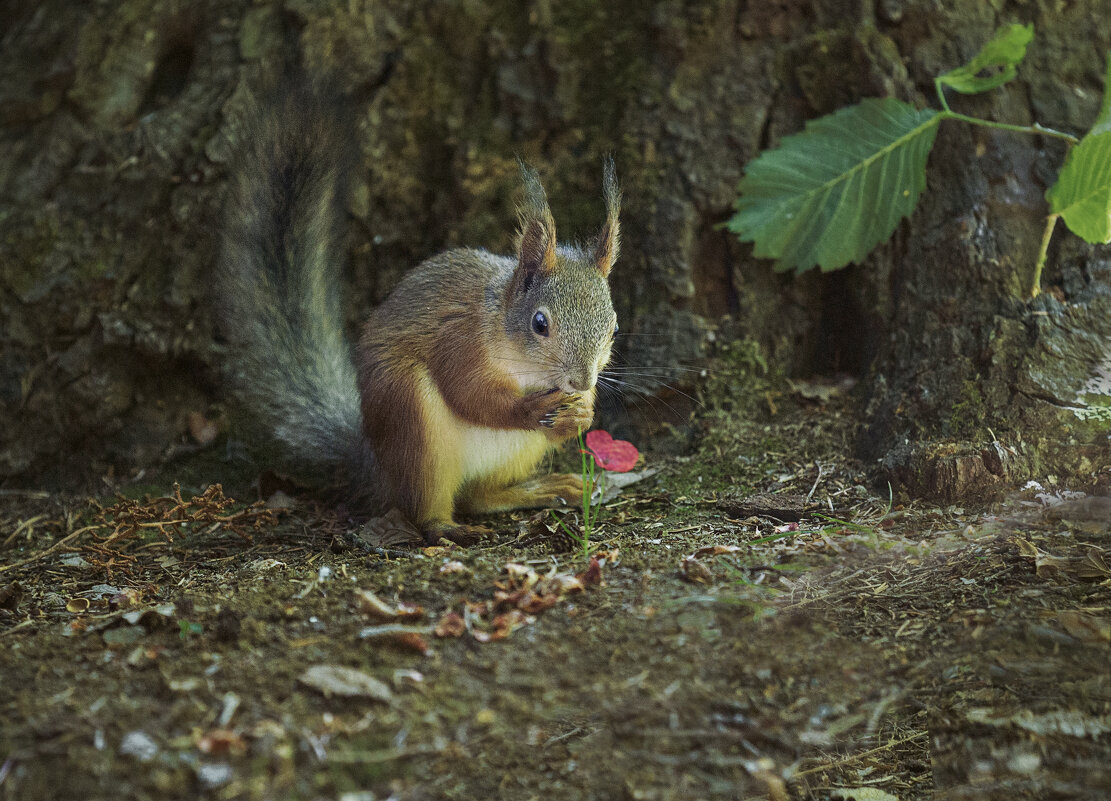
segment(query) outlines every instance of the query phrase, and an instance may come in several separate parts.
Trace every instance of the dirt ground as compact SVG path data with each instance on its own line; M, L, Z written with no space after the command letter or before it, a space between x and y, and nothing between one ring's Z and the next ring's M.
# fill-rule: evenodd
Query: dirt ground
M525 514L495 519L496 537L475 548L412 548L352 532L342 509L277 496L277 511L223 502L221 493L166 470L150 483L93 501L9 491L0 502L0 799L200 798L239 799L858 799L1105 798L1111 796L1111 538L1105 502L1073 493L1066 477L1047 477L990 509L932 508L867 487L865 472L846 458L851 423L837 402L801 402L758 423L731 422L727 413L708 417L694 456L645 455L641 468L658 469L606 504L588 556Z

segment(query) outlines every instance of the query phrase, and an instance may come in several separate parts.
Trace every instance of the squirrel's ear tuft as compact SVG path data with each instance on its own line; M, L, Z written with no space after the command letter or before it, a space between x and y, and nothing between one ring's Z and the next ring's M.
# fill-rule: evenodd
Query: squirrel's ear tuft
M614 263L619 255L620 241L620 231L619 216L621 195L615 172L615 167L612 157L607 157L604 163L603 186L603 195L607 211L607 219L598 237L594 252L594 259L602 275L608 277Z
M519 162L526 198L518 208L519 226L517 241L518 264L512 283L511 291L526 291L535 279L552 273L556 268L556 236L554 220L549 208L546 195L537 173L523 162Z

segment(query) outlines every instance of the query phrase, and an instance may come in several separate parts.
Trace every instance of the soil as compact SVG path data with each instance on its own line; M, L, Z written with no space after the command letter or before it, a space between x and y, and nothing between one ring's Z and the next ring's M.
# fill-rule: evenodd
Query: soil
M1106 798L1111 791L1111 562L1108 512L1103 500L1074 493L1066 477L1046 477L991 508L929 507L868 488L866 471L848 459L852 401L833 396L822 401L780 398L756 423L707 412L693 456L646 455L640 467L659 469L609 500L593 533L590 556L526 513L484 520L496 533L476 547L414 547L368 540L338 507L272 494L269 508L226 503L222 491L165 470L150 486L90 500L9 491L0 514L0 799L193 798L301 799L858 799Z

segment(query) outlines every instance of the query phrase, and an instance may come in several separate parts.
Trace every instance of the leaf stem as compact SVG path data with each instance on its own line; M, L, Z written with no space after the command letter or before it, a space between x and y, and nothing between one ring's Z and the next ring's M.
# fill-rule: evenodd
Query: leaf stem
M1074 145L1078 143L1079 139L1073 135L1042 126L1037 123L1031 126L1024 126L998 122L969 116L952 111L947 107L938 115L943 118L959 120L971 124L1022 133L1048 136L1063 139Z
M940 76L935 78L935 88L941 105L945 113L952 113L945 96Z
M1035 299L1040 293L1040 284L1043 268L1047 259L1048 247L1059 216L1059 214L1052 214L1047 217L1047 222L1043 235L1038 259L1035 266L1032 282L1030 297Z

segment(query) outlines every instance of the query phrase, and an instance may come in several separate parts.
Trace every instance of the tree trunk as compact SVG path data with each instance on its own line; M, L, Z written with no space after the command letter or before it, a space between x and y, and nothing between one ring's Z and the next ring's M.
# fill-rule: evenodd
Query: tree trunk
M213 334L207 288L243 93L286 64L333 77L357 107L363 166L350 199L350 317L352 325L411 265L446 246L471 245L507 252L513 241L517 154L541 169L562 238L587 238L602 223L601 164L613 152L624 185L623 254L613 277L623 330L644 333L623 350L629 363L665 366L697 360L709 333L756 342L767 362L786 375L854 373L866 417L859 453L915 492L953 498L987 495L1032 474L1067 473L1098 479L1109 462L1104 416L1111 303L1107 252L1058 231L1040 299L1026 301L1046 208L1043 196L1065 154L1054 141L945 123L931 160L927 195L914 217L862 265L832 275L780 276L723 231L745 162L813 117L866 96L892 95L921 104L932 102L932 76L963 63L1005 22L1035 22L1036 36L1018 80L987 96L953 100L959 111L1082 133L1096 116L1111 25L1101 2L1000 4L797 0L780 2L375 2L251 4L243 0L194 3L148 0L85 4L10 2L0 59L0 390L0 483L72 486L104 469L129 472L198 446L204 422L219 415L221 349Z

